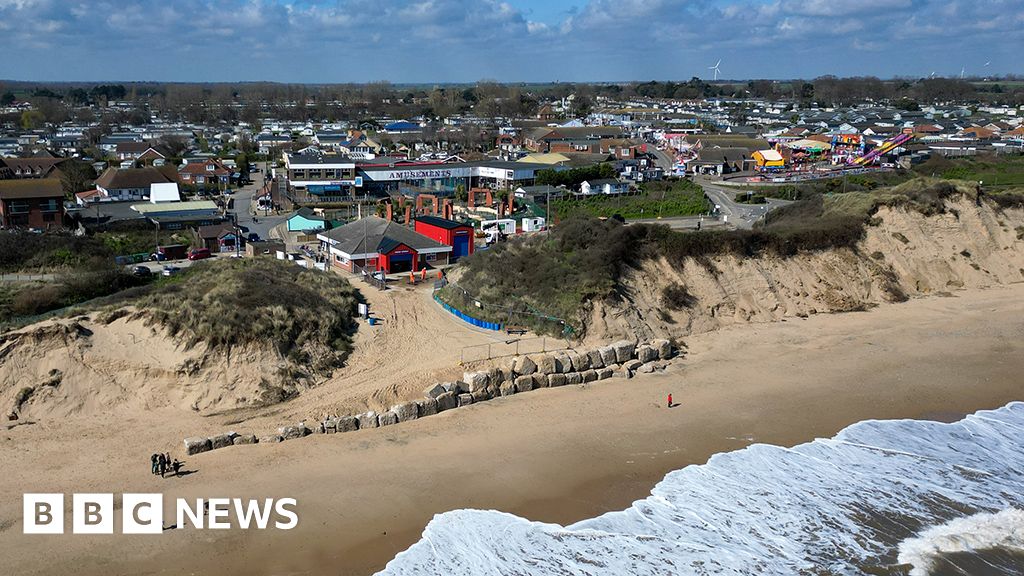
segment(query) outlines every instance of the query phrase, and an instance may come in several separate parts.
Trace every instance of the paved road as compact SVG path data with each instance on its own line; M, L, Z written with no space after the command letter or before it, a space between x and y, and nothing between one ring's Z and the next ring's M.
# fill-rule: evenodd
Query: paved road
M720 220L706 217L702 218L698 216L681 216L679 217L651 218L637 219L627 219L626 225L637 224L659 224L666 225L675 230L696 230L699 221L702 230L713 229L721 229L727 225Z
M648 152L655 156L655 162L657 166L663 169L665 174L668 175L672 173L674 162L674 158L669 154L664 151L660 150L653 144L648 144L647 148Z
M695 177L694 181L702 187L706 194L717 207L720 213L726 217L729 224L741 229L750 229L756 221L762 218L771 210L792 203L786 200L770 199L764 204L744 204L735 202L734 197L740 190L723 186L705 178Z
M270 239L270 229L286 220L287 215L276 215L272 213L268 216L262 210L258 212L257 221L253 220L253 210L254 206L253 199L254 194L261 189L264 183L264 177L267 173L265 163L260 163L261 172L252 174L253 178L253 184L240 188L231 195L234 200L234 207L233 211L237 216L238 224L250 233L257 233L261 239Z

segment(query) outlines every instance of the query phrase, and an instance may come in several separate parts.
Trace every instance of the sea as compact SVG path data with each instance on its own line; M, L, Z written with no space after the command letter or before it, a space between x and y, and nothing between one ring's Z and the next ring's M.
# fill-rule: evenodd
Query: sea
M995 410L981 411L950 423L925 420L859 421L828 439L820 439L791 448L761 444L714 456L704 465L692 465L669 473L646 497L630 507L566 526L535 522L500 511L458 510L436 515L426 527L419 541L395 557L380 574L392 576L491 575L810 575L905 575L909 576L1024 575L1024 403L1016 402Z

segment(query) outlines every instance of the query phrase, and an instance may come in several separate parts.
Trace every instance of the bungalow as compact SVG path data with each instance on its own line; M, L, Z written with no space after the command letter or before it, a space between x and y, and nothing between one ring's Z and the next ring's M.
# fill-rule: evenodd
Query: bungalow
M140 200L149 196L153 184L171 182L170 178L155 168L148 167L144 168L107 168L95 182L96 188L106 197L112 200L124 201L131 200Z
M587 195L606 194L611 195L628 193L630 185L626 182L621 182L616 179L595 179L597 180L583 181L580 185L580 194Z
M754 162L747 148L731 147L706 147L701 149L696 159L687 162L687 168L695 173L720 175L742 171L748 169Z
M231 252L236 250L236 245L238 238L234 225L228 222L223 223L201 226L197 229L197 234L200 244L212 252Z
M63 218L63 203L64 193L60 180L55 178L25 179L0 180L0 222L5 228L16 227L48 228L62 226Z
M322 216L317 214L310 208L306 207L302 207L287 218L287 230L290 232L317 232L325 230L329 227L330 222Z
M415 272L428 265L448 263L452 248L395 222L372 216L317 234L322 246L328 249L333 266L352 272L364 269L371 272L382 271L388 274L392 273Z

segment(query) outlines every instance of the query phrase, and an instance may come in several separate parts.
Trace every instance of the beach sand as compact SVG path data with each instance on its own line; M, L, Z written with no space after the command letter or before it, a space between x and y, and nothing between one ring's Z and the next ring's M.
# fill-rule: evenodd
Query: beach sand
M912 418L955 419L963 414L1024 399L1024 284L881 306L870 311L739 326L688 338L688 356L664 373L533 392L500 399L389 428L309 438L280 444L230 448L186 458L190 476L162 479L149 475L148 458L154 447L191 434L203 420L169 409L114 420L98 418L21 426L0 432L0 555L5 563L0 572L14 574L368 574L382 568L394 555L411 545L434 514L458 508L498 509L536 520L564 524L625 507L644 496L668 472L753 443L791 445L830 435L863 419ZM21 494L25 492L163 492L168 506L174 497L290 497L298 499L299 527L292 531L174 530L159 536L29 536L21 534ZM668 392L679 405L665 408Z

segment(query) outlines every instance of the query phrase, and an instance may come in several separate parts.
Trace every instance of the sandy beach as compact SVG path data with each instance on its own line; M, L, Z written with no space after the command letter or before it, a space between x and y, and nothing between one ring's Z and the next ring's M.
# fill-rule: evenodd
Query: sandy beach
M546 522L568 523L623 507L647 494L665 473L756 442L791 445L830 435L863 419L911 418L954 419L963 414L1024 399L1024 283L1006 287L969 291L881 306L867 312L817 316L765 324L738 325L687 339L688 356L665 373L534 392L495 400L393 427L265 445L230 448L187 458L188 477L163 479L148 474L148 457L153 448L189 435L204 419L167 408L114 419L70 419L11 428L0 434L0 555L9 574L371 574L415 541L433 514L460 508L495 509ZM159 536L28 536L21 534L21 494L25 492L164 492L166 501L178 497L290 497L298 499L299 528L287 532L175 530ZM672 393L679 407L665 408L666 394Z

